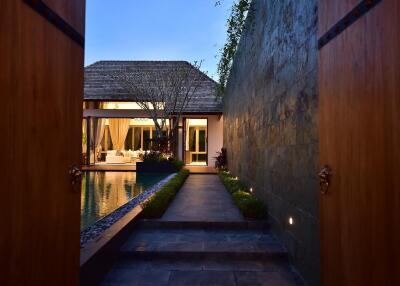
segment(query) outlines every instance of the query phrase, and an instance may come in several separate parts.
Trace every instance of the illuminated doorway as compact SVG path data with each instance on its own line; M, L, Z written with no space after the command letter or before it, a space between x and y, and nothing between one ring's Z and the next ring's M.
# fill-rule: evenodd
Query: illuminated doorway
M206 166L208 163L208 119L185 119L185 133L184 140L185 138L184 151L184 158L185 164L190 165Z

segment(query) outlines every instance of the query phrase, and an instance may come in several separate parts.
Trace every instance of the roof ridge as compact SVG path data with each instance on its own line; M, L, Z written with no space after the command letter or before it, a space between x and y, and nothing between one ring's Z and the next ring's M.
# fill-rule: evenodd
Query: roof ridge
M108 62L116 62L116 63L120 62L125 63L125 62L130 63L151 63L158 62L163 63L167 62L180 63L189 63L188 61L184 60L100 60L93 63L94 64Z

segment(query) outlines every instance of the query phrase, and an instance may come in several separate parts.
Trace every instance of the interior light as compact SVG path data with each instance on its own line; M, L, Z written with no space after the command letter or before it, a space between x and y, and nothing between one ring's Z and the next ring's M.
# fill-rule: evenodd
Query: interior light
M294 224L294 220L293 217L289 217L289 221L288 219L289 225L293 225Z
M253 193L253 188L250 188L250 192Z

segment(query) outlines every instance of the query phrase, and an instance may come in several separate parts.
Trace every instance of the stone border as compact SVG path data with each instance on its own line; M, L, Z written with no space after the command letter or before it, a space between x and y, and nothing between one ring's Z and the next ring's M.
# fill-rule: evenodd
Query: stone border
M175 173L168 176L164 179L152 186L147 189L142 193L114 211L106 216L102 218L92 225L80 233L80 242L81 248L85 246L89 242L93 241L120 219L141 203L148 199L150 196L157 192L170 180L178 173Z

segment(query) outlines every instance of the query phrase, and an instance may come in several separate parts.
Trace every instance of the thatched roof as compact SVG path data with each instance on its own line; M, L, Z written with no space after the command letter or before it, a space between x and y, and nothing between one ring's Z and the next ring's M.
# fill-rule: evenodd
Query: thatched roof
M189 105L185 112L190 113L222 113L222 107L221 99L216 96L216 82L189 63L184 61L99 61L85 68L84 96L84 100L103 101L134 101L138 96L131 94L129 90L123 82L119 82L116 78L110 75L116 72L139 73L149 71L160 71L168 69L185 68L193 68L197 74L200 82L195 95Z

